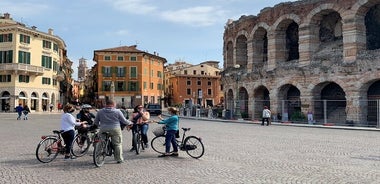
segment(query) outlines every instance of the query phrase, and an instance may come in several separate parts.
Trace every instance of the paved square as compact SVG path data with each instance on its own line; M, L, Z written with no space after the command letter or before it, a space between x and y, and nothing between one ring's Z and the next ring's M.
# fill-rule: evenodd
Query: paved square
M50 183L158 183L263 183L370 183L375 184L380 183L380 131L362 131L280 126L262 126L255 124L243 124L180 119L180 127L192 127L189 134L201 136L205 146L205 155L197 160L188 156L185 152L180 152L179 158L157 158L158 154L150 148L139 155L129 152L131 141L131 132L124 131L123 144L125 164L117 164L110 158L102 168L95 168L91 156L87 155L71 161L64 161L62 155L52 162L47 164L40 163L35 156L35 150L41 135L51 134L51 130L60 128L60 114L54 113L32 113L29 120L16 120L16 114L2 114L0 116L0 138L1 142L0 163L0 183ZM150 130L159 125L151 124L149 134L151 139L153 135Z

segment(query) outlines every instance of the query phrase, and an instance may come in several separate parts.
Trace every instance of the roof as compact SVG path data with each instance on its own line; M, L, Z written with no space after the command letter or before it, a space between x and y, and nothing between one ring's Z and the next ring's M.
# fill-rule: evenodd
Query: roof
M139 53L146 54L152 57L156 57L156 58L164 60L164 62L166 62L166 58L161 57L155 54L151 54L147 52L136 49L137 45L133 45L131 46L123 46L111 48L106 49L96 50L93 52L122 52L135 53Z

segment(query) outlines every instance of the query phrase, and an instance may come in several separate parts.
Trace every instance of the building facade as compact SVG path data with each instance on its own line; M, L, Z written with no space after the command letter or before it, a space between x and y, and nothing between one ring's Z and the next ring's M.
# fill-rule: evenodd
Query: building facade
M269 106L275 116L272 118L284 121L293 121L302 120L307 112L313 113L315 123L333 123L352 124L360 126L379 126L380 72L380 55L379 51L380 45L379 22L380 16L380 1L372 0L348 0L343 2L332 0L303 0L301 1L281 3L273 7L263 9L257 16L243 16L237 21L229 20L225 27L224 38L224 70L222 74L222 81L226 98L226 108L236 112L247 112L252 119L260 119L263 106Z
M164 96L163 91L163 65L167 62L165 58L160 57L157 53L152 54L137 49L135 44L132 46L125 46L94 51L94 60L96 63L96 73L97 87L96 85L97 106L104 106L104 101L108 98L113 98L118 106L123 105L127 107L133 107L137 105L152 103L160 103Z
M62 63L66 62L66 46L63 40L59 37L54 35L52 29L49 29L47 33L39 31L34 26L30 28L21 23L11 20L13 19L7 13L0 17L0 93L1 111L13 111L14 107L20 104L29 106L32 111L42 111L44 107L48 106L52 104L56 105L60 100L60 81L64 80L60 72Z
M221 103L223 100L223 93L221 92L220 77L220 70L218 66L219 62L215 61L207 61L196 65L192 65L182 62L177 62L166 67L165 76L165 96L167 100L168 106L179 105L179 106L183 105L192 106L194 105L203 107L214 106Z

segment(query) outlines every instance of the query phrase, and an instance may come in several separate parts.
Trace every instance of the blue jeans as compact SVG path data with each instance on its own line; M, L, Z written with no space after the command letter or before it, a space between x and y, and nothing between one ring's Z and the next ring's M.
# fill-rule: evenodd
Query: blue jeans
M177 131L178 130L167 130L165 140L165 144L166 148L165 152L168 153L170 153L170 148L172 143L173 148L173 152L178 152L178 147L177 142L175 136L175 135Z
M149 125L147 124L138 125L134 124L132 128L132 147L133 145L134 139L133 135L137 130L137 126L141 126L139 127L142 135L142 137L144 144L147 144L148 142L148 138L147 134L149 127Z

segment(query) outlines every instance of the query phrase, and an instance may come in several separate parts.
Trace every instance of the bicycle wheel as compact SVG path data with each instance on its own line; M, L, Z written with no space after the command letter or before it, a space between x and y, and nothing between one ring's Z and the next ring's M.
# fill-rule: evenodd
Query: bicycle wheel
M101 140L103 141L96 142L94 143L93 160L94 164L98 167L100 167L104 164L106 155L106 151L105 150L106 148L105 141Z
M52 161L56 158L58 154L60 149L58 143L58 139L55 137L48 137L42 140L41 140L36 149L36 156L39 161L43 163L48 163Z
M141 149L141 145L142 147L141 142L141 135L139 133L135 133L135 135L134 139L135 137L134 141L136 154L139 154Z
M84 155L88 152L90 145L90 137L89 139L88 135L77 134L74 139L73 143L72 144L71 152L74 156L79 157L83 156Z
M203 156L204 152L204 146L202 142L198 137L193 136L189 136L185 138L184 143L184 148L189 156L190 156L197 159Z
M152 149L157 152L161 154L164 154L165 152L165 135L160 135L162 136L158 136L152 139L151 144Z

